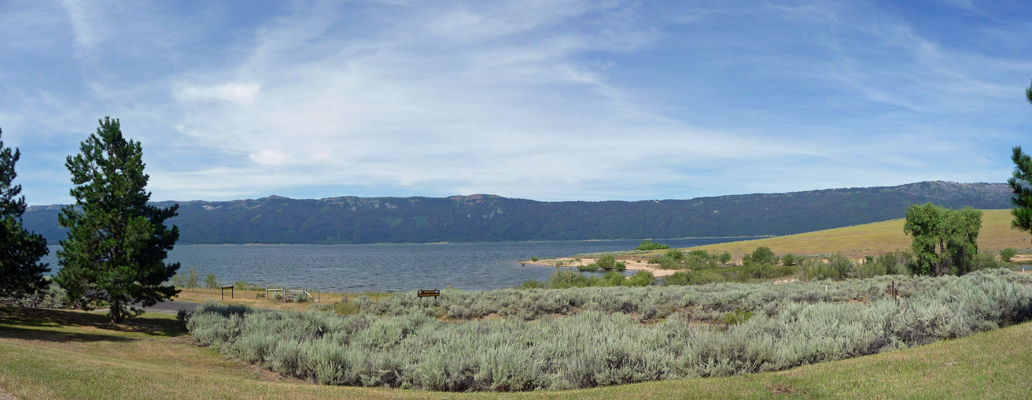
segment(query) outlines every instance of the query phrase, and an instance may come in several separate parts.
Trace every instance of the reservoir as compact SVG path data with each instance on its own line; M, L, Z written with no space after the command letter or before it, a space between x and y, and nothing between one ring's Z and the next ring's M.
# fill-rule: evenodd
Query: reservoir
M201 285L206 274L214 274L219 284L228 286L240 281L267 287L304 288L317 291L348 292L388 292L450 287L465 290L486 290L513 287L530 279L545 280L555 271L554 267L522 265L519 261L537 257L542 259L570 256L577 254L633 250L642 240L503 242L423 244L319 245L176 245L166 262L180 262L180 272L185 273L193 267L198 271ZM747 238L693 238L687 239L652 240L677 248L751 239ZM49 263L53 274L58 270L56 252L60 246L50 246L50 254L42 260Z

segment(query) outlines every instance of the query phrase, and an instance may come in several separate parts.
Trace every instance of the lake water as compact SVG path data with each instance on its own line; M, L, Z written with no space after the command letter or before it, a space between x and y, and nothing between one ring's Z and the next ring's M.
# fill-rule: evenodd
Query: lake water
M549 258L569 256L577 254L629 250L637 246L641 240L595 241L417 244L340 245L178 245L169 255L168 261L181 263L181 273L196 268L202 279L209 273L214 274L221 285L228 285L241 281L271 287L305 288L318 291L351 292L374 291L379 292L451 287L466 290L485 290L512 287L530 279L547 280L548 275L555 271L554 267L522 265L518 262L532 257ZM744 238L702 238L692 239L658 240L673 247L686 247L740 240ZM51 253L42 261L49 263L54 274L59 268L55 254L60 246L50 246Z

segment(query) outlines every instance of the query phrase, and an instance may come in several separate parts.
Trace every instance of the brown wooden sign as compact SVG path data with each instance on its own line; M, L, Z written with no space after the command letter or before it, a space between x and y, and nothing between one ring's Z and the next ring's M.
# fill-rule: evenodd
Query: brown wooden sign
M417 292L417 296L421 298L424 297L439 297L440 295L440 290L438 289L418 289Z

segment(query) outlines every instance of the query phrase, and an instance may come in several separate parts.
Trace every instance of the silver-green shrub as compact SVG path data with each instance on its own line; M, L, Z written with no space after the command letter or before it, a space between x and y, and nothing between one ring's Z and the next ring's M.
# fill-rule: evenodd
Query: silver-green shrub
M361 301L361 313L347 317L316 310L305 312L265 311L208 303L198 309L186 323L197 342L281 373L324 384L411 388L444 391L515 391L582 388L666 379L731 375L769 371L911 347L943 339L954 338L1026 320L1032 315L1032 279L1006 270L982 270L960 277L878 276L874 278L773 284L721 283L701 286L595 287L554 290L504 290L481 292L444 290L438 304L419 300L414 293L401 293L379 302ZM887 293L892 283L901 293L898 301ZM736 315L732 325L720 321L728 315ZM435 318L447 310L447 322ZM479 319L493 313L503 318Z

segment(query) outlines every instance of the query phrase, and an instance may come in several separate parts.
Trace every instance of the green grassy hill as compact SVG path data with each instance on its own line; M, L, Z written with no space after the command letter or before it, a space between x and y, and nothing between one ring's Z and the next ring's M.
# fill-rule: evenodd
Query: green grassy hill
M869 255L877 255L892 251L909 249L913 239L903 233L904 219L896 219L887 221L764 239L723 243L691 248L719 252L729 251L734 258L738 259L760 246L767 246L776 254L793 254L798 255L811 254L842 253L851 259ZM1009 247L1017 249L1030 249L1030 234L1011 228L1011 219L1010 210L985 210L982 219L982 227L978 240L980 250L996 251Z

